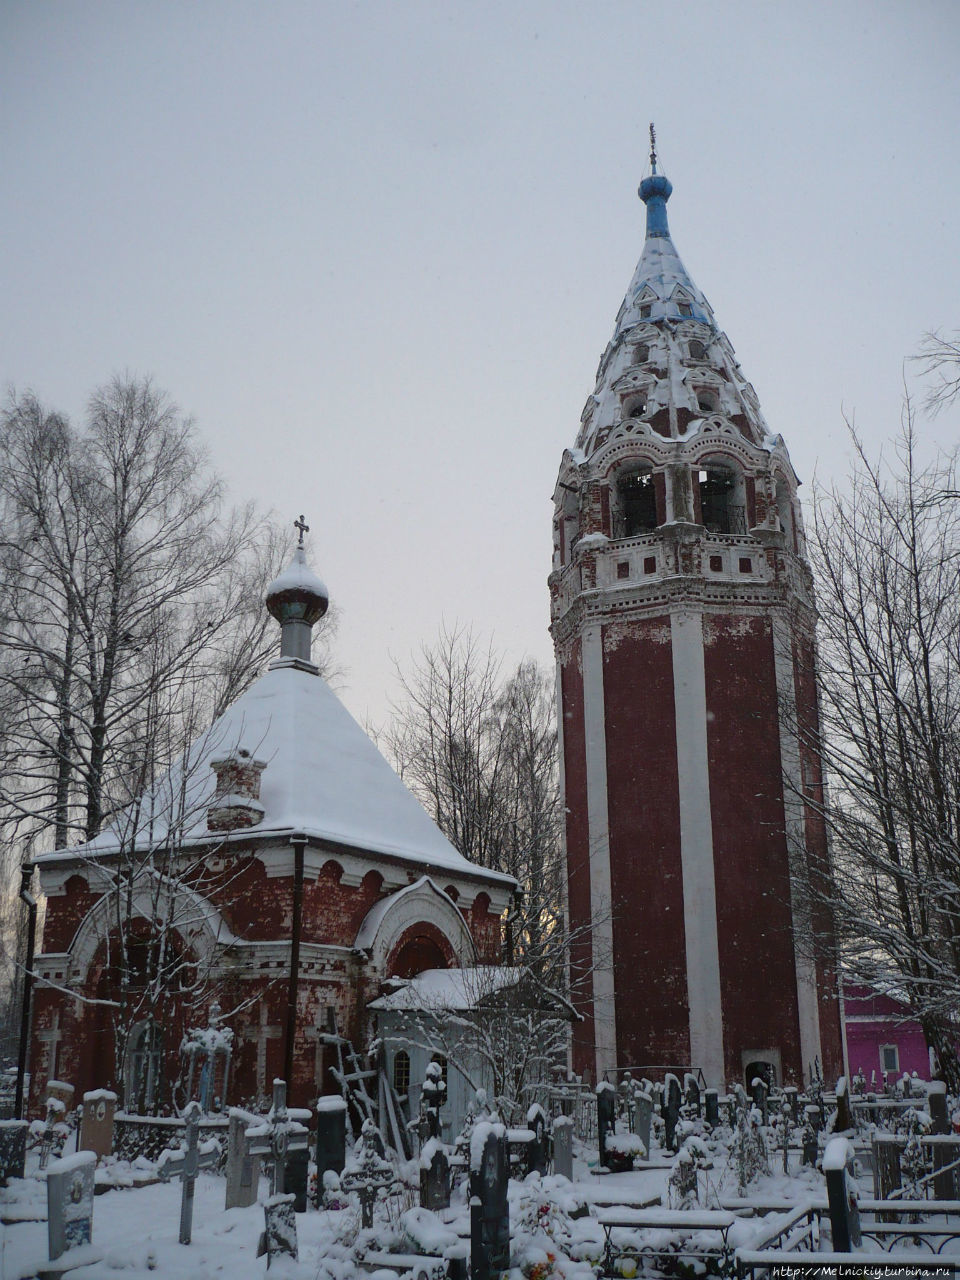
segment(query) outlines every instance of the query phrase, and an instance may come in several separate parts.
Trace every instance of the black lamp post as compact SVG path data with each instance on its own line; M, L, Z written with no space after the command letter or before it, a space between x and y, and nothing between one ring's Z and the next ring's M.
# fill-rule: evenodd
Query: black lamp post
M35 864L28 862L21 865L21 884L18 898L27 905L28 921L22 1004L16 1092L14 1110L15 1119L23 1118L24 1087L28 1056L31 1013L31 1005L37 909L37 901L29 890Z

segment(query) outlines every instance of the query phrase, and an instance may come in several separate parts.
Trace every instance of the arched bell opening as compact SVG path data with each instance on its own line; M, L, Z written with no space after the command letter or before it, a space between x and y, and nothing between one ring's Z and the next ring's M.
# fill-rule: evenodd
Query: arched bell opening
M746 505L746 491L743 473L738 467L725 459L705 459L700 463L696 475L700 523L711 533L740 535L747 533Z
M648 465L634 466L620 471L615 481L614 536L620 538L634 537L656 529L658 525L656 490L652 469Z

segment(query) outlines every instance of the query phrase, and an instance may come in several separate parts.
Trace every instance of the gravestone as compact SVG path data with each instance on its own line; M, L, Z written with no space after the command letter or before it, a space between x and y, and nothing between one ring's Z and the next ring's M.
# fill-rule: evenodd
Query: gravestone
M674 1074L668 1074L666 1078L666 1098L661 1107L665 1128L665 1143L669 1150L677 1151L676 1129L680 1116L682 1097L680 1082Z
M946 1090L946 1084L941 1081L932 1081L928 1088L928 1109L932 1122L932 1134L950 1134L951 1128L948 1112Z
M334 1096L318 1098L316 1105L317 1117L316 1158L318 1178L318 1188L322 1183L323 1174L329 1170L339 1175L344 1172L346 1161L346 1131L347 1103L342 1097Z
M650 1145L653 1108L653 1098L649 1092L639 1092L635 1098L635 1133L643 1146L643 1159L650 1160Z
M46 1101L46 1115L41 1140L39 1156L39 1169L45 1170L52 1153L55 1157L60 1156L67 1134L65 1122L66 1106L58 1097L49 1096Z
M502 1126L486 1123L475 1130L471 1150L470 1191L471 1229L471 1280L491 1280L508 1269L510 1261L510 1227L508 1197L509 1157L505 1132ZM615 1097L613 1089L609 1086L611 1098Z
M79 1149L93 1151L99 1159L111 1155L113 1141L114 1119L117 1100L117 1094L108 1090L95 1090L83 1094L82 1114L80 1128Z
M72 1250L91 1244L94 1192L94 1178L97 1159L95 1153L83 1151L51 1163L47 1171L48 1229L49 1258L52 1263Z
M215 1167L219 1159L219 1148L216 1139L211 1139L199 1144L199 1125L202 1113L198 1102L192 1100L184 1110L185 1134L183 1145L179 1153L167 1148L161 1155L157 1167L157 1173L161 1180L166 1181L173 1177L179 1177L182 1185L179 1242L187 1246L191 1243L193 1209L196 1179L200 1169Z
M798 1124L800 1119L800 1111L799 1092L796 1086L785 1086L783 1090L784 1099L789 1105L793 1124Z
M692 1073L685 1074L684 1084L685 1100L688 1108L693 1111L698 1119L701 1115L701 1103L699 1083L696 1078Z
M765 1126L768 1124L768 1100L769 1090L765 1081L759 1076L751 1080L751 1093L753 1105L758 1108L761 1114L761 1124Z
M823 1158L823 1167L826 1178L828 1203L832 1232L833 1251L845 1253L861 1245L861 1239L857 1190L853 1173L854 1150L849 1140L843 1137L836 1137L829 1140Z
M225 1209L249 1207L257 1201L260 1175L260 1157L250 1153L245 1130L259 1119L252 1114L233 1107L229 1112L228 1147L226 1170L226 1186Z
M307 1209L309 1170L309 1154L308 1143L304 1142L303 1146L288 1152L285 1175L285 1190L294 1195L294 1213L305 1213Z
M718 1126L720 1122L719 1107L719 1094L717 1089L704 1089L704 1101L705 1119L707 1124L714 1128Z
M424 1147L420 1159L420 1203L422 1208L434 1211L448 1208L450 1204L450 1180L449 1161L443 1145L435 1139L431 1139Z
M298 1259L297 1231L294 1205L295 1195L282 1193L273 1195L264 1203L265 1228L258 1251L258 1257L266 1253L268 1270L273 1258L283 1255Z
M819 1152L818 1135L817 1129L812 1122L812 1117L809 1112L814 1112L819 1118L819 1110L815 1107L807 1108L807 1118L801 1135L802 1153L801 1162L803 1166L816 1167L817 1160Z
M360 1142L361 1150L358 1164L342 1176L341 1183L342 1189L357 1193L361 1208L361 1221L363 1228L368 1229L373 1227L373 1209L380 1192L395 1188L397 1184L393 1169L380 1153L383 1144L377 1142L379 1135L372 1121L368 1118L363 1124Z
M53 1098L62 1103L65 1113L73 1108L74 1088L73 1084L58 1080L49 1080L44 1094L48 1098Z
M421 1093L421 1103L424 1109L424 1119L427 1138L441 1139L441 1124L440 1111L445 1100L447 1090L441 1065L436 1061L431 1061L427 1066Z
M561 1115L554 1118L552 1135L553 1157L553 1174L572 1180L573 1170L573 1118L568 1115Z
M26 1142L29 1124L27 1120L13 1119L9 1120L0 1120L0 1187L5 1186L10 1178L24 1178Z
M834 1132L839 1134L853 1129L854 1125L846 1077L840 1077L837 1082L835 1093L836 1098L837 1110L834 1126Z
M546 1116L540 1104L534 1103L529 1109L526 1116L527 1126L534 1134L534 1138L527 1146L526 1173L535 1172L542 1175L546 1173L548 1162L548 1144Z
M601 1082L597 1085L596 1092L598 1115L598 1138L599 1160L601 1166L606 1166L606 1145L607 1135L615 1133L616 1105L616 1093L613 1085L606 1082Z

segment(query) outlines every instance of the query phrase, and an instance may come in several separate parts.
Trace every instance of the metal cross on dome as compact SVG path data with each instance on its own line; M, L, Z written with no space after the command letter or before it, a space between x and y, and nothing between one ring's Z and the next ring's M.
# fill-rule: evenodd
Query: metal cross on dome
M294 527L299 530L299 537L298 546L304 548L304 534L309 531L309 527L305 522L304 514L301 514L298 520L294 521Z
M656 142L655 127L653 121L649 125L650 149L650 160L652 173L656 175L657 169Z

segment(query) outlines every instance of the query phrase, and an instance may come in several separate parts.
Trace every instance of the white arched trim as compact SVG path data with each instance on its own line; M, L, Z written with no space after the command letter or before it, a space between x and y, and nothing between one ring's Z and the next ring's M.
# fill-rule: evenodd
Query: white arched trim
M414 883L375 903L362 922L354 943L355 947L369 952L374 965L381 969L404 933L413 925L423 922L430 923L444 935L451 945L460 965L472 963L476 960L476 947L469 928L451 898L436 886L427 875Z
M145 876L143 883L134 890L129 910L132 919L156 920L158 902L162 905L164 927L174 930L202 964L210 964L216 948L237 940L214 905L194 890L182 884L172 885L148 881ZM85 979L99 946L115 928L117 917L117 889L101 896L85 916L70 945L69 952L71 978Z

